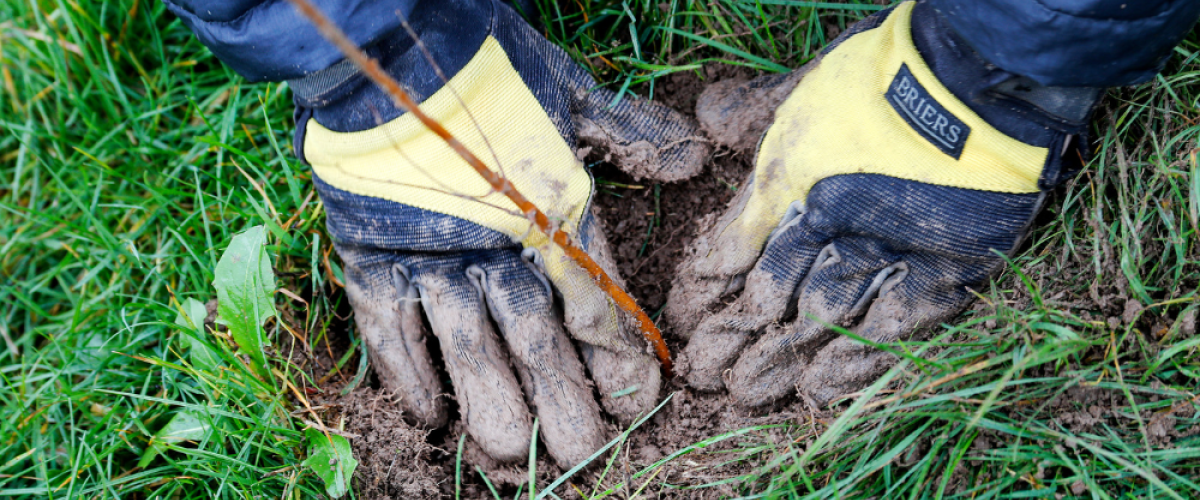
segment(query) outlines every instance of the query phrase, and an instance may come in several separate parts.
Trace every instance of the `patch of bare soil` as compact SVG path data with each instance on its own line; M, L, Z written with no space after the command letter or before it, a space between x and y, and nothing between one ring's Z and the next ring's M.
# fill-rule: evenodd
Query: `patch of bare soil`
M676 269L702 220L722 213L752 169L752 148L746 152L717 149L701 175L684 182L657 185L643 184L641 189L605 186L596 197L598 212L608 228L607 234L617 264L630 292L652 316L662 310ZM618 477L603 480L604 485L624 482L627 497L649 480L646 476L628 481L625 476L655 464L659 460L694 443L752 426L775 424L789 421L827 418L795 404L763 417L733 405L724 393L711 394L693 391L678 379L667 383L667 391L675 393L670 402L642 428L634 432L620 456ZM668 483L678 487L699 486L750 473L750 463L739 459L740 453L723 453L749 441L776 442L784 447L793 438L768 430L755 433L752 439L735 437L704 447L705 453L690 454L657 470L650 484ZM677 73L659 82L654 98L689 115L696 109L696 99L712 82L749 79L754 74L743 69L723 66L706 67L704 80L693 73ZM734 496L734 483L701 490L664 489L652 486L641 492L649 498L705 499ZM598 178L619 184L640 185L612 166L602 165L594 172ZM678 353L686 343L666 326L667 341L673 352ZM579 479L581 484L595 484L595 471ZM766 123L743 125L765 131Z
M457 449L464 427L456 420L449 429L425 430L409 424L397 405L372 376L345 397L338 394L354 374L342 373L325 377L349 346L344 338L334 338L331 344L322 341L311 353L293 354L321 384L312 401L323 406L323 420L330 425L342 424L360 463L354 477L359 499L396 499L454 498ZM752 168L748 153L717 151L702 173L689 181L667 184L638 183L607 163L596 166L596 178L622 185L642 185L638 189L602 184L594 201L605 224L615 259L631 293L650 314L658 312L665 303L672 276L701 219L722 212ZM622 483L623 496L628 497L652 477L631 479L630 475L695 442L750 426L778 423L798 418L823 418L795 407L760 418L730 404L723 394L694 393L677 380L668 383L667 391L675 392L671 402L629 438L606 477L599 478L603 467L594 467L577 475L571 482L585 493L600 482L605 488ZM745 474L748 466L742 461L726 465L734 456L711 452L732 449L745 441L735 437L705 448L706 454L692 454L653 473L651 484L695 486ZM476 470L477 465L502 495L511 496L528 475L526 464L493 464L468 438L463 454L461 498L491 498L490 491ZM658 82L655 99L692 116L698 96L710 82L734 78L744 80L754 75L743 69L719 66L706 68L704 80L694 73L679 73ZM647 487L641 494L656 498L716 498L733 494L732 485L698 491ZM564 472L544 457L538 464L539 483L544 485ZM757 433L755 441L778 439L783 444L791 439L768 430ZM574 486L555 491L562 498L579 498ZM668 331L667 336L674 353L681 349L684 343ZM343 366L343 373L358 365L357 354Z
M446 473L435 458L445 454L429 443L430 431L419 429L407 423L397 405L385 391L368 387L362 387L345 396L337 396L326 399L324 404L337 405L345 431L352 435L351 441L355 456L361 464L355 474L357 490L360 498L436 498L441 495Z
M721 213L751 170L752 160L748 154L734 154L726 150L717 150L701 174L684 182L656 185L635 182L611 165L598 165L593 173L598 179L626 185L640 185L642 189L629 189L601 184L595 200L597 211L608 227L607 236L620 272L627 282L629 291L652 316L664 306L675 269L687 246L696 235L697 222L709 215ZM655 99L689 115L694 113L697 98L709 83L733 78L745 80L751 75L744 69L720 66L705 68L708 79L703 81L693 73L675 73L657 84Z
M666 383L673 400L631 436L602 480L603 463L584 471L555 492L561 499L580 498L598 484L604 489L622 483L614 497L629 498L642 487L640 498L689 499L723 498L737 494L732 483L696 491L678 488L703 485L748 474L754 461L739 460L755 450L746 443L764 444L763 451L770 454L806 438L767 427L705 446L703 452L689 454L635 480L631 476L691 444L750 427L792 422L817 432L835 417L831 412L816 412L797 400L766 414L733 406L725 394L700 393L684 387L681 379ZM595 202L621 275L627 280L629 291L652 316L662 311L676 267L703 220L723 212L752 168L752 149L717 149L701 174L688 181L660 185L636 181L608 164L596 165L594 173L601 181ZM352 375L339 375L322 382L322 393L312 399L329 407L325 422L343 422L360 465L355 474L356 490L366 500L393 498L417 499L454 497L457 450L464 429L457 420L447 429L427 431L410 425L388 395L370 378L347 396L336 395ZM1087 311L1095 319L1117 325L1133 321L1148 322L1137 314L1140 305L1125 296L1123 283L1095 283L1088 291L1052 290L1041 281L1074 282L1060 271L1041 273L1032 272L1049 302ZM1047 405L1057 422L1075 432L1085 432L1126 417L1115 412L1123 396L1112 391L1075 386ZM505 498L510 498L527 476L526 464L499 465L491 462L467 439L463 455L461 498L493 498L476 467L482 470ZM693 73L678 73L658 81L655 99L690 115L696 108L696 99L712 82L732 80L744 81L754 76L742 68L706 67L704 80ZM1190 417L1191 405L1144 416L1150 441L1163 444L1179 436L1174 420ZM349 346L336 338L332 347L321 346L309 358L314 378L323 377ZM537 470L541 486L562 473L540 449ZM664 333L673 352L679 353L685 343L669 329ZM741 123L737 129L765 129L765 123ZM1116 270L1112 252L1105 252L1101 261ZM1195 315L1185 319L1182 328L1194 332ZM992 446L986 434L973 447L982 449ZM1030 300L1018 292L1013 298L1014 306ZM982 312L990 306L979 302L974 308ZM357 355L344 366L357 367Z

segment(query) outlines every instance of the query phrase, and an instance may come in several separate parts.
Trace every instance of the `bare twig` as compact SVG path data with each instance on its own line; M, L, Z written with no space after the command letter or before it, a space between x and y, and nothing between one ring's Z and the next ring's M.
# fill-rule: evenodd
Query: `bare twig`
M459 103L477 131L495 162L501 176L506 176L503 165L492 146L489 139L471 111L455 88L450 84L449 80L420 37L408 22L402 11L397 10L396 14L400 17L402 26L414 41L415 45L421 52L444 86L455 98Z
M507 179L490 169L438 122L425 114L395 80L382 70L377 61L369 57L320 11L308 0L287 0L314 24L325 38L338 47L341 52L394 99L396 105L415 116L424 126L437 135L497 191L510 199L539 229L564 250L565 254L583 268L600 288L612 297L617 306L634 316L644 336L653 346L664 371L670 376L672 369L672 364L669 351L654 323L627 293L618 286L590 256L572 242L570 236L555 226L545 214L519 192Z

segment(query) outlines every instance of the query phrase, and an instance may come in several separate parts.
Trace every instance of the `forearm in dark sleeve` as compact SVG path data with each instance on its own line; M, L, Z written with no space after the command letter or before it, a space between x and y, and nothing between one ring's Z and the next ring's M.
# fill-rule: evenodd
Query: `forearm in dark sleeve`
M1200 12L1200 1L1192 0L929 0L959 35L987 60L1004 70L1033 79L1042 85L1064 87L1107 87L1146 82L1160 70L1171 50L1192 29Z
M299 14L287 0L163 0L169 10L179 17L214 54L230 67L251 81L275 81L299 78L327 67L342 59L342 55L334 46L323 39L314 26ZM410 14L417 0L310 0L359 45L366 45L400 26L401 17Z

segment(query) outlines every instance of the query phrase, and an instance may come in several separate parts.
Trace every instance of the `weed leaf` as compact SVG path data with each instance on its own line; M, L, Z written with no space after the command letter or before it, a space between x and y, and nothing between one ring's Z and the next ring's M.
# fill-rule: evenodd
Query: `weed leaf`
M259 225L235 236L216 266L214 284L218 294L218 322L227 326L230 334L242 352L250 356L256 369L266 372L266 359L263 349L265 342L262 324L276 314L272 293L276 287L271 261L265 249L266 236L263 226Z
M138 467L145 467L160 453L164 452L169 444L174 444L185 441L200 441L210 433L210 427L196 410L184 409L175 414L167 424L154 435L138 463Z
M174 322L185 330L182 340L183 345L187 347L192 364L198 369L206 371L213 371L220 363L220 357L202 340L206 335L203 326L207 313L205 305L201 302L193 298L187 298L182 305L183 312L179 313Z
M326 487L326 492L333 498L340 498L348 492L350 487L350 479L358 463L353 457L349 442L345 437L334 435L327 436L319 430L310 428L305 431L309 444L309 457L301 464L317 474L323 481Z

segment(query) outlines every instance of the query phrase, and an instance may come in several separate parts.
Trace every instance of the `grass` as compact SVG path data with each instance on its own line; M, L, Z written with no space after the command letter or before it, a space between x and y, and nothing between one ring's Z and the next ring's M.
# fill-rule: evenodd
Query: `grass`
M80 498L147 496L207 498L252 495L280 496L286 490L305 498L320 490L313 478L283 470L303 458L302 434L290 420L277 418L294 405L280 389L259 387L239 363L219 372L198 374L190 367L181 368L181 336L173 322L184 299L211 300L216 261L234 233L260 223L272 228L276 268L294 290L323 290L325 276L311 272L329 248L307 173L289 153L291 98L277 86L245 84L218 63L157 1L85 3L7 2L0 7L3 70L4 98L0 108L0 304L0 329L7 341L0 353L0 436L0 495ZM142 469L133 467L155 431L180 409L212 402L229 420L229 430ZM298 322L315 346L327 325L328 298L317 292Z
M291 415L314 381L305 374L313 350L324 350L345 328L335 284L339 274L308 173L290 154L291 106L288 91L279 84L248 84L222 66L156 1L29 0L0 5L0 241L0 497L177 498L315 497L325 491L319 478L299 467L307 452L302 423ZM740 465L735 491L754 498L1190 498L1200 495L1200 439L1193 435L1200 364L1194 330L1200 269L1200 173L1197 161L1200 38L1192 32L1156 82L1111 92L1095 127L1098 154L1081 176L1056 193L1029 245L956 324L936 330L932 340L894 346L928 358L925 364L906 359L857 401L847 401L835 412L781 426L730 430L620 479L648 494L680 486L656 477L658 465L684 467L677 458L706 454ZM544 31L612 88L652 94L655 78L718 61L766 71L802 65L840 30L880 6L778 0L542 1L535 2ZM258 377L220 343L212 343L223 363L207 367L195 362L186 332L174 323L187 299L211 300L216 263L236 232L264 224L280 286L305 302L277 293L280 320L267 323L274 377ZM175 444L144 468L135 467L153 437L175 414L191 409L211 414L212 433L197 442ZM1101 413L1090 426L1079 423L1093 406ZM735 443L732 450L708 452L717 443Z

